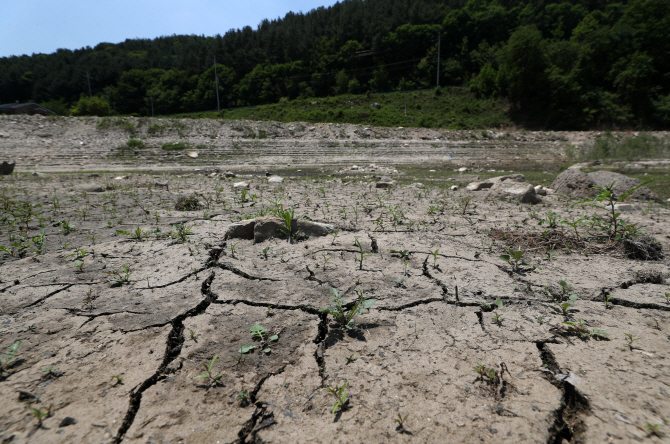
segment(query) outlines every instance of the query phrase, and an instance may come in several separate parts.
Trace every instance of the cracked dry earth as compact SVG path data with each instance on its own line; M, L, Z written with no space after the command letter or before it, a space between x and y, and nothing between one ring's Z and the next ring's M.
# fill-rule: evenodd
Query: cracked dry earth
M17 358L0 380L0 442L97 443L489 442L532 443L668 442L663 425L653 434L646 425L659 426L670 418L670 306L662 295L670 293L668 260L645 262L626 258L620 251L586 255L561 249L549 260L543 250L526 253L533 266L514 271L499 257L505 244L492 238L490 230L540 233L536 218L553 211L568 219L590 209L572 206L562 197L550 196L536 206L486 201L483 194L411 187L375 191L369 184L295 180L270 185L263 178L251 180L252 201L243 202L227 180L194 175L179 179L181 196L221 188L208 211L179 212L170 210L179 194L146 186L156 180L139 174L106 193L83 193L79 176L7 178L4 191L28 190L22 198L42 202L47 217L52 211L45 198L55 192L63 203L51 219L75 218L85 201L93 209L86 220L75 221L79 229L66 236L47 223L48 250L40 256L4 259L1 269L0 353L21 340ZM226 230L234 221L263 214L280 197L300 215L336 225L340 234L292 242L279 238L254 245L253 240L224 239ZM376 304L356 318L353 330L343 330L319 309L329 305L330 288L338 288L349 304L355 300L357 287ZM668 250L668 209L627 213L626 220L639 223ZM258 349L241 356L240 347L254 342L249 327L259 324L279 337L268 354ZM547 291L560 299L559 279L568 282L579 299L564 316L547 296ZM326 389L347 382L349 399L343 410L331 414L334 398ZM582 337L562 321L579 319L608 335ZM107 272L125 265L133 269L128 284L111 286ZM165 235L180 220L193 228L185 243ZM214 385L196 378L215 355L212 373L222 375ZM125 221L108 229L110 198ZM149 233L140 242L114 231L132 231L136 226ZM27 407L51 409L41 427ZM477 363L496 372L493 383L475 371ZM72 265L76 250L85 250L81 272ZM356 239L366 255L360 267ZM36 221L29 223L31 236L41 230ZM441 214L427 215L430 206L441 206ZM397 417L408 415L403 429L396 426ZM463 209L463 197L472 197L475 204ZM493 312L490 306L499 297L504 305ZM147 208L160 216L154 221L143 212ZM407 250L408 260L389 250ZM629 348L625 334L638 338ZM500 323L493 322L494 313L503 315Z

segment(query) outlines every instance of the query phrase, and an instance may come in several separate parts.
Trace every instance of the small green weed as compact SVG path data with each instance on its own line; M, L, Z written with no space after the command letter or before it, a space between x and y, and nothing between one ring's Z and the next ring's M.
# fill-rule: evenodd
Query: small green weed
M120 286L124 284L130 283L130 277L132 273L131 267L127 265L123 265L120 269L115 271L105 272L105 274L111 275L110 282L112 282L116 285Z
M347 309L344 300L341 296L339 291L335 288L331 288L331 306L319 310L320 312L324 312L332 315L334 319L342 328L353 329L354 318L358 315L365 313L365 310L373 306L377 301L373 299L367 299L363 297L362 291L359 287L356 290L359 296L351 309Z
M327 390L337 399L333 406L331 412L334 415L339 408L341 412L346 408L346 404L348 396L344 391L349 384L348 380L341 386L335 385L335 388L327 387Z
M589 330L586 326L586 322L582 319L578 319L577 322L569 321L564 321L563 324L569 325L573 329L583 338L587 338L590 336L598 335L602 336L606 336L609 334L604 331L599 329L593 329Z
M525 251L521 250L514 250L510 248L505 248L508 254L499 256L500 258L506 262L512 267L512 271L519 271L521 264L526 266L531 265L527 262L523 258Z
M196 376L195 379L201 379L208 378L210 381L210 386L215 386L220 383L219 381L223 374L214 375L212 371L214 364L218 357L216 354L212 359L209 364L201 363L201 365L204 369L206 373Z
M0 358L0 379L2 379L4 374L11 366L16 360L16 356L21 343L21 341L17 341L9 347L2 358Z

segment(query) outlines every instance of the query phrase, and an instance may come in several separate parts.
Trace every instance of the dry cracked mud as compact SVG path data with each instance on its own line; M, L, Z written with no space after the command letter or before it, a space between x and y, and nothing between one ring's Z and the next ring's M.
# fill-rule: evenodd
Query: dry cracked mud
M237 179L193 173L167 176L162 173L132 173L115 181L115 175L59 174L8 176L0 181L1 238L8 251L0 260L0 358L20 341L18 350L0 378L0 442L94 443L477 442L589 443L604 442L667 442L670 405L670 269L667 258L655 261L632 260L618 243L610 243L592 226L582 225L578 232L583 249L560 245L546 252L542 232L573 236L572 227L537 225L552 212L565 220L605 213L553 194L536 206L487 199L485 193L411 185L377 190L368 179L344 181L330 177L286 178L283 183L269 183L264 176L244 177L251 184L246 195L232 185ZM337 226L332 235L289 240L280 236L258 244L250 239L226 239L226 231L233 223L293 207L296 216ZM670 245L669 209L657 204L625 213L623 217L660 242L666 255ZM321 309L331 305L332 289L338 289L349 310L360 297L376 302L345 329ZM521 234L535 243L524 248L527 264L514 267L500 258ZM189 211L174 210L180 196L197 198L203 207ZM347 384L345 405L333 409L335 398L328 390ZM264 327L263 340L251 335L255 325ZM560 307L573 293L577 298L571 306ZM203 363L211 368L211 378L195 378L206 373ZM167 177L170 189L154 186ZM88 192L105 182L104 191Z

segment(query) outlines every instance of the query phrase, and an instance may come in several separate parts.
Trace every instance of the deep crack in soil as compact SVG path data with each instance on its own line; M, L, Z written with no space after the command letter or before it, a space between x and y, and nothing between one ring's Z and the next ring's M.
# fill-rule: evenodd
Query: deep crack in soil
M211 291L211 285L216 273L212 271L211 275L202 283L201 290L204 299L197 306L178 316L171 321L173 327L169 333L162 362L156 372L149 378L144 381L140 386L136 388L130 396L129 406L128 410L118 431L114 440L115 444L120 444L123 440L125 433L130 429L141 406L142 394L148 389L156 384L160 377L166 370L169 364L177 358L181 352L182 346L185 340L183 323L186 318L196 316L205 312L211 303L216 300L216 296Z
M552 372L550 378L545 372L545 377L554 385L562 390L561 405L553 414L555 419L550 430L550 434L547 440L547 444L561 444L565 441L576 444L583 443L581 437L586 430L586 426L584 422L583 417L590 414L591 411L588 400L576 389L574 385L566 380L559 380L555 377L560 373L560 367L554 355L547 347L545 342L537 342L536 345L539 351L544 365L546 369Z

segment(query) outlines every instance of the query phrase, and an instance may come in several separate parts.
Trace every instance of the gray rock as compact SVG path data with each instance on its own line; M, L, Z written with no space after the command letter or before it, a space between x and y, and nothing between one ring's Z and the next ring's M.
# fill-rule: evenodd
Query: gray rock
M494 184L490 189L487 197L494 199L504 199L524 203L536 204L542 202L541 198L537 196L534 187L530 184L511 181L504 181Z
M590 176L578 169L567 169L558 175L549 188L553 189L556 193L565 194L569 194L584 197L592 197L597 194L597 190L593 190L592 187L596 186L595 182Z
M304 234L309 237L315 237L324 236L331 232L336 231L336 227L334 225L317 222L310 221L302 219L292 221L292 225L295 229L300 231Z
M525 182L525 176L522 174L514 174L510 175L499 176L491 178L489 178L483 182L493 184L506 181Z
M596 186L601 187L605 187L609 186L614 182L613 190L617 196L621 196L630 190L636 187L642 183L640 179L629 177L619 173L608 171L595 171L597 172L588 173L588 177L592 179ZM647 187L641 187L632 193L629 199L638 200L653 200L660 201L660 198Z
M548 194L546 189L541 185L539 185L535 187L535 191L537 195L541 196L545 196Z
M242 181L244 182L239 182L234 184L233 187L234 189L249 188L249 184L250 183Z
M263 217L255 219L254 231L253 233L254 243L259 243L271 238L275 238L284 237L281 231L285 227L284 223L281 219L274 217ZM292 220L292 234L296 234L300 231L303 235L308 237L323 236L336 229L334 225L319 223L300 219L296 220Z
M623 203L619 204L615 204L613 209L617 212L630 212L634 211L638 209L635 205L627 203Z
M253 219L249 220L243 221L234 224L229 227L226 232L224 236L224 240L236 238L243 239L254 239L254 229L256 221Z
M484 189L488 189L492 187L494 183L488 182L472 182L466 186L466 190L473 191L479 191Z
M229 178L235 178L236 176L236 174L230 171L226 171L224 174L224 177Z
M450 190L452 191L456 191L460 188L458 186L454 185L450 187Z
M282 183L284 179L282 177L278 176L272 176L268 178L268 182L271 183Z
M375 184L375 188L381 189L385 189L390 188L396 185L396 182L394 181L380 181Z

